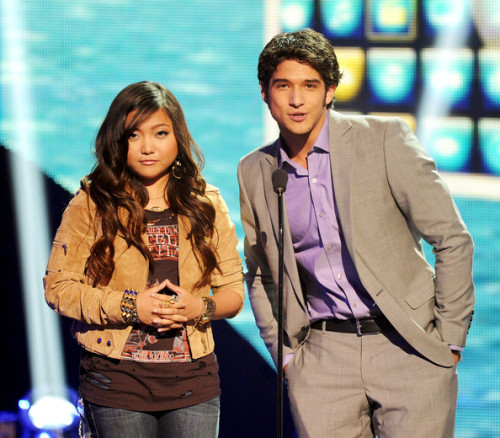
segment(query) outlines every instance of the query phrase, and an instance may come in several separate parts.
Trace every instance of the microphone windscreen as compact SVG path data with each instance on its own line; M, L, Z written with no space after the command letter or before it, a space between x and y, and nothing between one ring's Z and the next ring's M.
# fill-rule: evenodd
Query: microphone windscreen
M285 191L288 180L288 175L286 171L282 169L277 169L273 172L272 176L272 180L273 188L276 193Z

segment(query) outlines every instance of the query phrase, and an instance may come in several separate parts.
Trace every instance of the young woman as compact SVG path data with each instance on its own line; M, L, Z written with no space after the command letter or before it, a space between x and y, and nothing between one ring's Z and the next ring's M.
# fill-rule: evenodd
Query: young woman
M188 130L181 107L171 92L158 83L140 82L128 86L115 97L96 138L96 166L92 173L82 180L81 188L65 211L54 241L44 282L46 300L50 307L60 314L74 319L73 333L82 348L80 371L80 391L84 407L85 425L94 437L146 438L157 437L217 437L220 387L210 320L235 316L243 306L244 294L241 260L236 249L237 238L224 201L215 187L206 184L200 173L202 156Z

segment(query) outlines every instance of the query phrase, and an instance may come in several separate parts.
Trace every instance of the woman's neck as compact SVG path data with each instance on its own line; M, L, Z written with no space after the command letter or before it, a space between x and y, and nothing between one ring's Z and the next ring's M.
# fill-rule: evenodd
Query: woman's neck
M148 191L149 197L148 203L145 208L149 210L163 210L169 207L169 202L168 204L167 197L165 187L161 188L161 190L155 187L146 187Z

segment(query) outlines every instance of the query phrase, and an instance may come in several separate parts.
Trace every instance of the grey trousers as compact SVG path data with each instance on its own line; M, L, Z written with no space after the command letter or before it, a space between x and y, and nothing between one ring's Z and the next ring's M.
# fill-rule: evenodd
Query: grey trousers
M330 332L313 329L307 341L296 353L286 370L290 403L296 429L300 438L411 438L453 438L458 388L458 381L455 367L449 368L437 366L419 355L395 332L384 334L369 334L359 337L355 334Z

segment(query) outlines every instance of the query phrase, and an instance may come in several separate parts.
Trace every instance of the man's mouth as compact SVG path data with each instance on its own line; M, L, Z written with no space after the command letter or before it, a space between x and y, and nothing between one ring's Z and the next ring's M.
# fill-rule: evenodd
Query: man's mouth
M289 118L294 121L297 122L303 121L306 118L307 114L305 113L292 113L294 114L289 114Z

